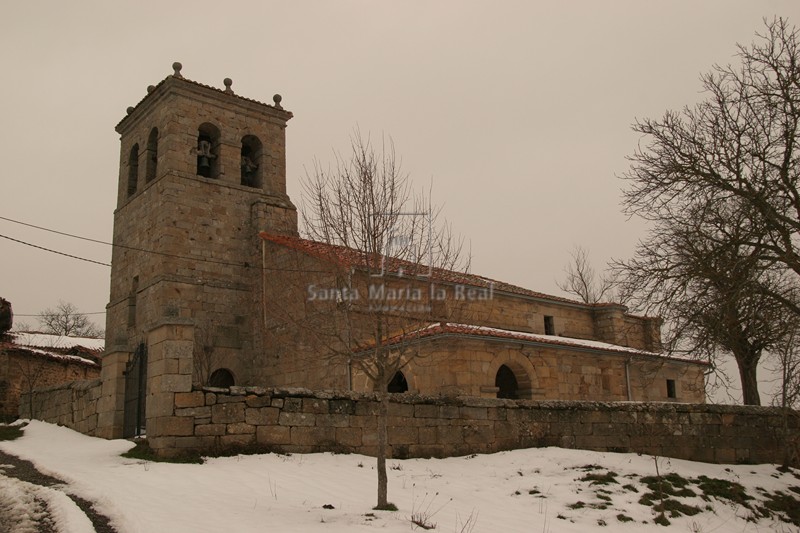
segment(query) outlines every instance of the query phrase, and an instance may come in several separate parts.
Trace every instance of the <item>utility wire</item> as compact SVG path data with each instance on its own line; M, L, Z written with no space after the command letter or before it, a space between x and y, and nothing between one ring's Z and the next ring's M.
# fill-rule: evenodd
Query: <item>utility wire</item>
M73 255L40 246L20 240L16 239L0 234L0 237L22 244L35 248L39 249L60 255L96 264L109 267L112 265L110 264L97 261Z
M232 262L174 254L119 244L110 243L108 242L76 235L0 216L0 220L3 220L17 224L77 239L104 245L145 253L180 259L189 259L193 261L239 267L250 268L253 266L246 263ZM61 252L23 241L2 235L0 237L46 251L92 263L107 266L111 266L111 264L104 263ZM262 265L263 270L287 272L320 273L330 273L326 270L290 269L278 268L269 268Z
M89 238L67 233L48 228L43 227L28 223L0 216L0 220L4 220L10 222L25 226L66 236L95 243L107 245L114 245L107 242Z
M196 258L163 252L139 248L120 244L116 244L108 242L76 235L36 225L23 222L5 217L0 216L0 220L4 220L10 222L37 229L94 243L125 249L158 255L174 258L199 260L210 263L231 266L244 266L243 263L232 262L209 259Z

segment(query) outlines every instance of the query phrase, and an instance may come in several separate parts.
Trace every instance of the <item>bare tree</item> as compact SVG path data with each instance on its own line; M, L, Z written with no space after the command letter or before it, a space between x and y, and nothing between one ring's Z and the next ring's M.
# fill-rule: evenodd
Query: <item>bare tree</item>
M709 356L728 353L736 357L745 403L759 404L755 367L764 352L781 345L794 326L784 317L800 315L800 242L796 237L800 228L800 194L797 187L800 176L800 52L798 32L781 19L766 23L766 31L753 46L739 46L740 66L718 66L701 78L708 98L696 106L678 112L668 111L661 120L641 119L632 127L646 139L632 157L624 200L626 212L654 222L648 237L638 245L634 259L615 266L627 276L622 293L630 294L641 308L659 313L667 319L672 350L686 350Z
M615 283L613 277L606 273L598 274L591 264L587 250L580 246L575 246L570 253L571 261L565 268L565 279L557 283L558 287L565 292L579 297L584 303L592 304L611 301L614 297L614 289Z
M633 129L644 136L645 142L631 157L632 167L626 175L629 185L624 198L626 211L652 221L668 219L676 215L684 204L705 203L710 208L721 201L739 210L741 221L753 230L737 236L743 245L758 249L761 261L782 266L800 276L800 241L796 237L800 230L800 136L800 35L784 18L765 23L766 30L752 46L738 46L739 66L718 66L700 79L708 98L693 108L685 108L680 112L668 111L661 120L646 119L635 122ZM784 293L770 294L795 314L800 314L800 304L795 291L789 297ZM730 241L734 236L721 225L715 239Z
M54 309L48 308L38 314L37 320L38 320L45 333L68 336L91 337L100 337L102 332L90 319L87 315L79 312L76 306L68 302L59 301L58 305Z
M795 326L795 322L788 320L785 305L766 294L788 294L793 288L791 277L782 269L764 265L758 248L742 244L749 229L735 210L725 211L725 206L717 202L714 217L705 217L697 211L708 206L682 205L682 215L660 221L651 230L647 239L639 244L632 259L614 264L620 279L619 290L635 307L647 313L662 316L667 324L665 343L668 350L704 357L711 361L730 354L735 359L739 371L744 403L760 405L757 376L758 363L765 352L782 345ZM719 224L733 237L729 240L720 238Z
M432 208L428 194L414 194L396 156L392 142L382 139L378 147L357 132L351 137L351 153L346 157L338 155L333 169L324 169L318 162L305 178L303 196L305 232L311 240L326 243L330 259L322 270L312 273L321 298L311 291L303 309L305 330L329 357L338 358L371 380L380 402L377 429L377 466L378 476L377 509L389 508L386 466L387 447L388 386L399 370L420 354L412 339L427 327L443 319L448 313L448 303L434 297L442 274L458 267L466 271L468 261L461 254L462 241L453 236L450 227L437 221L439 210Z

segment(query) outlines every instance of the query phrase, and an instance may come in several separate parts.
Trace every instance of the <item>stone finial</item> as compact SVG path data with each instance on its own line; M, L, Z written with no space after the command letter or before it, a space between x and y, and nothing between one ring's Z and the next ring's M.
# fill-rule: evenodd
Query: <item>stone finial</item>
M131 114L134 110L134 107L130 106L126 109L127 114Z
M173 76L179 78L183 78L182 73L181 75L182 64L179 62L175 62L171 65L174 71Z
M149 85L147 88L147 92L148 94L154 91L155 90L155 86L153 85Z
M281 109L283 109L281 105L282 97L280 94L275 94L273 97L273 101L276 108Z
M232 79L228 78L223 79L223 83L225 86L225 92L229 94L234 94L234 93L231 87L233 82L232 83Z

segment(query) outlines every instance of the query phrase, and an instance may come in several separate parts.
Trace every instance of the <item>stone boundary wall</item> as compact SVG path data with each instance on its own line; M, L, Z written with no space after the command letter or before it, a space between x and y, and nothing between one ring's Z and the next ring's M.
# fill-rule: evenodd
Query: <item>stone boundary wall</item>
M667 403L542 401L520 401L459 397L429 397L394 393L390 398L388 429L391 458L455 456L545 446L616 452L633 452L716 463L800 463L800 412L767 407ZM292 388L233 387L226 389L208 387L175 394L172 415L147 418L148 443L158 454L166 457L188 452L215 453L233 450L258 450L287 453L336 452L375 455L377 448L376 422L379 404L376 394L321 392ZM101 392L100 380L78 381L33 392L34 418L62 425L89 435L97 435L97 402ZM31 418L27 393L20 398L20 418Z
M391 394L388 425L390 452L392 458L456 456L522 448L551 446L613 452L632 452L717 463L779 463L787 459L796 464L800 429L798 413L775 408L669 403L617 403L501 400L466 397L449 398ZM377 448L376 421L379 405L375 394L313 392L305 389L268 389L256 387L233 387L229 389L205 388L175 394L175 409L172 417L160 417L152 429L148 422L148 442L158 454L169 456L188 451L213 452L242 448L288 453L333 452L375 455Z
M97 404L101 394L101 379L81 380L45 388L34 389L31 403L31 393L24 393L20 395L19 412L20 418L29 419L36 419L61 425L88 435L95 436L98 425L98 417Z

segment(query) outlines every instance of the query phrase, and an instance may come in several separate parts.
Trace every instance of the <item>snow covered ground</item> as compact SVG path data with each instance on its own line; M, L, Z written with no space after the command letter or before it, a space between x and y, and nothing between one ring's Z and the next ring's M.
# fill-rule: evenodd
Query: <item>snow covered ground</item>
M760 506L778 491L796 498L800 481L794 471L781 472L773 465L714 465L678 460L658 459L660 475L674 474L675 486L700 476L740 483L752 499L744 505L722 497L685 496L676 500L703 510L699 514L669 518L670 527L654 524L655 511L638 501L649 491L641 476L656 475L654 457L547 448L445 459L389 460L389 499L399 507L397 512L374 511L376 477L373 458L357 455L310 454L242 456L210 459L203 465L155 463L119 457L133 445L125 440L109 441L88 437L61 427L35 421L26 427L24 436L14 441L0 442L0 449L34 462L40 470L68 481L68 490L96 503L96 509L110 517L119 533L280 532L344 532L367 531L402 532L421 530L412 517L440 532L548 532L631 531L753 532L762 531L797 532L798 528L777 518L756 518ZM40 512L44 500L60 530L71 533L94 531L74 504L54 489L39 488L5 477L0 465L0 506L15 513ZM685 486L698 495L703 492L695 481ZM735 487L719 481L715 486Z

